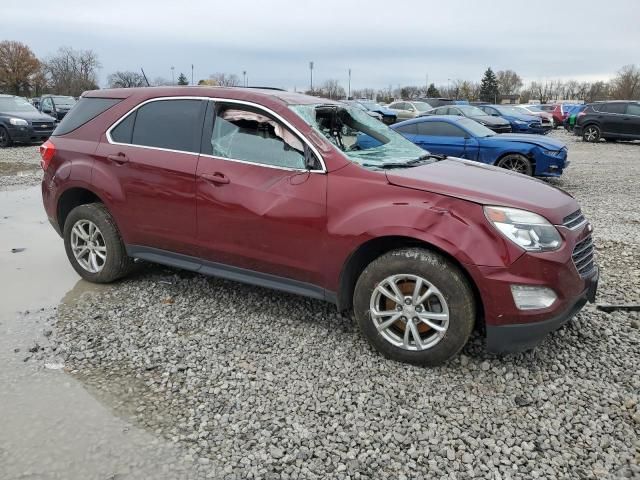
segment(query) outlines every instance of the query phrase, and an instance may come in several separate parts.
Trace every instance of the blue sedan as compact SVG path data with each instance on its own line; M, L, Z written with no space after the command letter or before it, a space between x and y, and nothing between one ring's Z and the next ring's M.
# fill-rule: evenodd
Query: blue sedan
M540 117L523 113L522 109L508 105L479 105L477 106L489 115L497 117L501 117L510 122L513 133L518 133L546 134L551 131L552 127L543 127Z
M466 117L444 115L420 117L395 124L391 128L395 130L417 145L433 154L440 154L472 160L508 169L531 176L550 177L559 177L568 164L566 146L561 142L549 137L538 135L506 134L498 134L474 121ZM362 134L357 137L355 148L367 149L376 147L379 142L371 137Z

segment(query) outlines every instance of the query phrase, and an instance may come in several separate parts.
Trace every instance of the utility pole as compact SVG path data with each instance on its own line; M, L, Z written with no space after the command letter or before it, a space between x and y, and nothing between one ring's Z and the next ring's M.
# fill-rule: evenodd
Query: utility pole
M171 68L172 76L172 85L175 85L175 81L174 72L175 67L173 66L169 67Z
M309 62L310 76L310 91L313 92L313 74L314 62L312 61Z
M243 86L246 87L248 86L246 80L246 74L247 74L246 70L243 70Z
M348 71L348 92L347 99L349 100L351 97L351 68L349 68Z
M194 66L192 63L191 68L191 85L194 85Z

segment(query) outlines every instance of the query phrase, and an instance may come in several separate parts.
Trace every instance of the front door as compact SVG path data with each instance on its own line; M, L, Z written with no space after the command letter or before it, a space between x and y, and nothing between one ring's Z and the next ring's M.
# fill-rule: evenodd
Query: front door
M456 126L444 121L425 121L418 124L418 133L415 138L415 143L424 149L432 153L463 158L467 158L465 153L466 145L466 132Z
M203 142L203 154L199 161L196 176L198 230L197 238L203 257L209 261L321 286L325 281L321 275L326 232L326 196L327 176L322 170L322 166L302 140L277 117L263 110L230 102L211 104L208 114ZM305 152L317 161L317 167L306 168Z

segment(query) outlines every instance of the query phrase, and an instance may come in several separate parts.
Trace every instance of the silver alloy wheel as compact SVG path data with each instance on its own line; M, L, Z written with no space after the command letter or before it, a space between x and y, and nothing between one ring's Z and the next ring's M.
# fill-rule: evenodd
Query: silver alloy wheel
M519 156L509 156L500 162L500 167L509 170L517 172L526 174L528 171L528 161L523 158Z
M97 225L90 221L82 219L76 222L73 226L71 232L71 247L75 258L82 268L91 273L97 273L101 271L106 262L107 254L107 250L104 238Z
M386 278L376 286L371 296L370 303L370 310L371 318L378 331L383 338L394 346L411 351L423 351L433 347L445 336L449 325L449 312L447 302L439 289L422 277L410 274L398 274Z
M588 127L585 131L584 136L587 141L592 142L596 141L598 137L598 132L596 128L594 127Z

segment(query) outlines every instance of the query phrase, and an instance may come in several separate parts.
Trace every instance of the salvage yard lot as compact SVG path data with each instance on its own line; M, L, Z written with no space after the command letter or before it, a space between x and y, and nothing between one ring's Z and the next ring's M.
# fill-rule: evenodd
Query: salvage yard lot
M387 361L370 348L351 320L338 316L333 305L157 266L143 266L138 274L122 282L76 296L72 290L50 321L54 329L41 361L58 360L96 396L121 416L181 448L184 474L220 478L476 478L616 478L640 476L640 376L637 371L640 348L640 315L636 312L602 313L589 304L569 325L549 337L534 351L502 358L485 353L481 336L475 335L463 354L441 368L424 369ZM551 134L568 144L571 165L561 178L550 182L574 195L593 225L601 276L597 303L640 303L640 142L587 144L558 130ZM0 188L38 183L37 147L17 147L0 151ZM64 255L62 240L50 250L52 255Z

